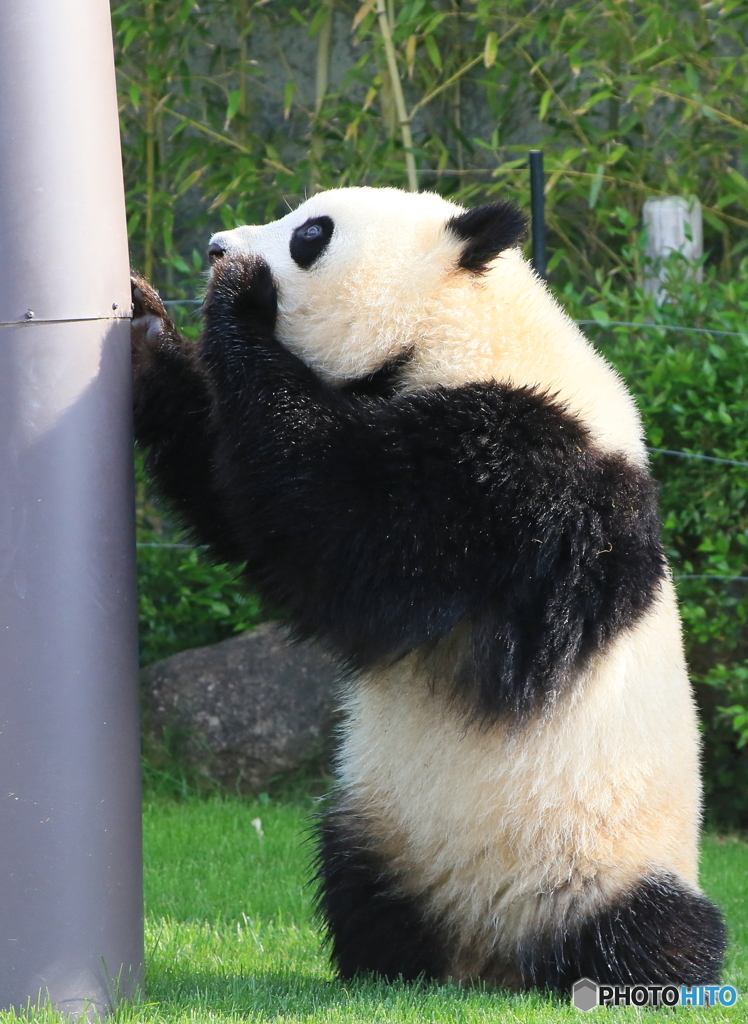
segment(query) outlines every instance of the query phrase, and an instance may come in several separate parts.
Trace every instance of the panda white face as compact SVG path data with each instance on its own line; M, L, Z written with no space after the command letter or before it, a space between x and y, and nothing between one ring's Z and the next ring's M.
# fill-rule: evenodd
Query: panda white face
M632 399L610 366L596 353L524 259L517 244L524 231L524 216L509 203L501 202L467 210L433 193L411 193L392 188L360 187L321 192L278 221L259 226L245 226L213 235L209 250L213 261L242 257L265 262L277 287L278 313L275 335L329 384L345 387L394 364L398 390L494 379L534 387L554 395L587 425L599 446L626 453L637 463L646 464L639 417Z
M278 221L260 226L245 226L213 235L209 248L212 261L239 255L258 258L268 264L278 289L278 337L320 374L338 383L368 374L407 349L416 339L443 282L458 273L457 262L463 243L447 226L448 222L465 211L433 193L411 194L396 189L348 188L318 194Z

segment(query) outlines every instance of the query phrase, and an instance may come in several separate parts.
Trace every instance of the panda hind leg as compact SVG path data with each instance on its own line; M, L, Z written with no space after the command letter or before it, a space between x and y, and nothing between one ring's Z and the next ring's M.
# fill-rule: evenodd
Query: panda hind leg
M725 953L726 935L724 923L717 907L703 895L691 889L673 875L668 874L644 879L612 905L605 907L575 927L566 924L544 942L526 948L520 955L520 970L525 984L568 994L574 982L584 977L609 985L693 985L718 983Z
M323 820L318 830L317 863L317 910L327 933L332 961L341 977L346 978L369 972L379 974L389 981L418 979L437 980L445 977L447 964L446 942L438 926L427 921L417 897L399 892L396 876L381 857L372 852L363 829L354 816L334 811Z

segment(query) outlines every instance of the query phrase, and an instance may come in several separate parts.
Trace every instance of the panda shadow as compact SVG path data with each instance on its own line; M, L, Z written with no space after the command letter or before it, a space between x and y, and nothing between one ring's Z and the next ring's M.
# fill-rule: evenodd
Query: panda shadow
M490 1011L492 1016L501 1011L509 1012L514 1019L532 1021L538 1014L570 1009L568 1002L537 990L516 994L480 985L463 986L458 983L441 983L418 980L389 982L369 974L345 981L292 969L239 972L222 971L217 964L215 970L193 970L179 974L169 967L159 970L149 970L146 985L146 1000L172 1012L194 1013L200 1010L245 1015L256 1021L273 1021L292 1018L306 1019L324 1012L345 1011L354 1020L377 1020L385 1013L393 1019L432 1020L437 1012L447 1007Z

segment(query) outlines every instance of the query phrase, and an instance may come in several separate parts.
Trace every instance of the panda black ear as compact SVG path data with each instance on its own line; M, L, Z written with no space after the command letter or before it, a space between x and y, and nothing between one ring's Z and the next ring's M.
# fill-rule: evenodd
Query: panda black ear
M512 204L508 201L476 207L452 218L447 223L447 229L466 243L463 248L458 261L458 266L473 273L482 274L487 270L488 264L502 252L516 244L525 232L526 220L523 214Z

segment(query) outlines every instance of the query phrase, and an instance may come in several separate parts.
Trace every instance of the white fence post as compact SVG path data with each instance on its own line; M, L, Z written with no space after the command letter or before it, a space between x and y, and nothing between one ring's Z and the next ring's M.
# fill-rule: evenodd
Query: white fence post
M662 286L667 279L667 268L664 264L668 256L678 252L692 265L691 276L698 281L703 280L703 272L699 262L703 254L703 229L701 205L696 197L665 196L648 198L644 203L642 216L647 235L647 243L645 251L646 264L644 276L644 289L655 296L659 305L664 301L667 293Z

